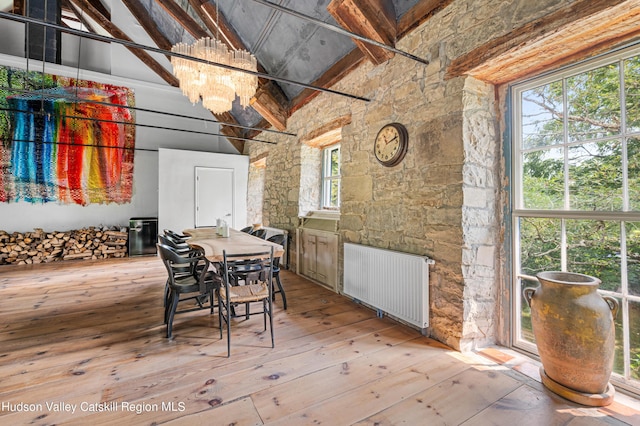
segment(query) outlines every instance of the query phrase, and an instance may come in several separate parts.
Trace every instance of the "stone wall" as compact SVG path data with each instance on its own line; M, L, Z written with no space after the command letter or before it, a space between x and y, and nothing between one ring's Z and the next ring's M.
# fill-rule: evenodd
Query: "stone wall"
M342 140L340 232L343 242L351 242L428 256L436 261L430 272L430 335L457 349L468 350L497 340L498 294L501 287L503 234L500 166L502 143L496 131L497 124L494 87L470 78L444 79L449 62L483 43L562 6L566 1L542 0L533 2L529 0L456 0L396 44L398 48L430 60L428 66L399 55L376 67L366 61L332 89L370 98L370 103L324 93L293 114L288 121L286 130L298 134L297 138L264 133L261 137L279 142L277 146L247 143L247 153L254 157L268 150L263 215L265 224L294 232L298 214L306 209L300 195L309 192L306 166L301 160L305 150L298 140L345 114L351 114L351 124L343 127ZM372 147L375 135L383 125L397 121L407 126L410 140L407 155L399 165L391 168L383 167L375 160Z
M264 199L264 191L265 167L256 166L255 164L250 164L249 167L248 186L247 191L247 225L263 223L263 211L262 207Z

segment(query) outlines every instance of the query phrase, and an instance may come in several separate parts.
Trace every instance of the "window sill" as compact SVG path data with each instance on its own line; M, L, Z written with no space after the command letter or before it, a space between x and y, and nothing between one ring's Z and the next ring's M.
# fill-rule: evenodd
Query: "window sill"
M325 219L336 220L340 220L340 210L314 210L309 212L303 217L308 218Z

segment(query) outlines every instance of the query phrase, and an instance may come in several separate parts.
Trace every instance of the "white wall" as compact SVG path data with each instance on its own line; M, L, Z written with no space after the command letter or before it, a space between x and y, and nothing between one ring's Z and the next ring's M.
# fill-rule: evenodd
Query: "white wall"
M198 121L147 112L136 111L136 150L134 166L134 193L130 203L121 205L91 205L84 207L73 205L58 205L53 203L39 204L32 204L22 201L14 203L0 203L0 230L26 232L38 227L48 231L62 231L87 226L111 225L127 226L130 217L158 217L158 148L171 148L198 151L238 154L237 150L224 138L215 136L145 127L143 126L159 126L191 131L199 131L209 133L218 133L220 126L216 123L209 123L200 120L215 118L210 113L199 105L193 106L179 90L164 84L159 84L136 80L64 66L46 63L44 72L130 87L134 90L136 106L152 110L197 117ZM27 61L23 58L0 54L0 64L23 69L27 69ZM41 62L29 60L29 70L43 70ZM7 22L0 20L0 24L3 25Z
M235 227L239 229L245 226L247 222L247 193L249 160L248 156L233 155L166 149L159 149L159 171L158 226L159 232L167 228L179 232L187 228L195 228L195 195L196 191L195 178L195 167L203 167L229 168L234 170L234 203L233 210ZM215 188L211 188L212 196L215 196Z

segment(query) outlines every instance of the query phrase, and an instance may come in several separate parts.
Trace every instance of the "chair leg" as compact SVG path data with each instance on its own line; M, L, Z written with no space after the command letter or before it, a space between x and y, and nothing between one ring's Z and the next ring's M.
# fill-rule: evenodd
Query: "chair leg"
M275 347L274 338L273 319L272 312L272 302L271 298L268 298L268 311L270 327L271 337L272 348L274 348Z
M230 355L230 346L231 344L230 339L231 333L230 322L230 318L228 313L230 309L230 304L228 298L226 302L227 314L227 346L228 352L227 356L229 359Z
M219 295L218 296L218 310L220 335L220 339L222 339L223 336L221 335L223 334L222 327L223 318L222 317L222 301Z
M167 324L168 322L169 315L171 311L172 299L172 291L169 286L168 288L167 286L164 305L164 324Z
M167 324L169 309L167 302L165 300L164 311L164 317L163 321L165 325Z
M172 333L172 325L175 314L179 300L179 293L172 291L171 294L171 305L169 315L167 321L167 333L166 337L171 339Z
M263 300L263 323L264 331L266 331L267 327L267 300L265 300L267 299Z
M281 295L283 303L283 307L285 311L287 308L287 304L285 292L284 290L278 272L275 276L275 280L278 287L278 291ZM275 292L274 295L275 297Z

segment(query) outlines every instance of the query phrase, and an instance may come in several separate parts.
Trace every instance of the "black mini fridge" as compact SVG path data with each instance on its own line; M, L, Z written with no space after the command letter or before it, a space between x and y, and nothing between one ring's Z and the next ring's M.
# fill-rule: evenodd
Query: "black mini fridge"
M157 252L156 244L158 231L157 226L157 218L147 217L140 217L138 218L131 218L129 223L128 246L129 256L134 256L155 255Z

